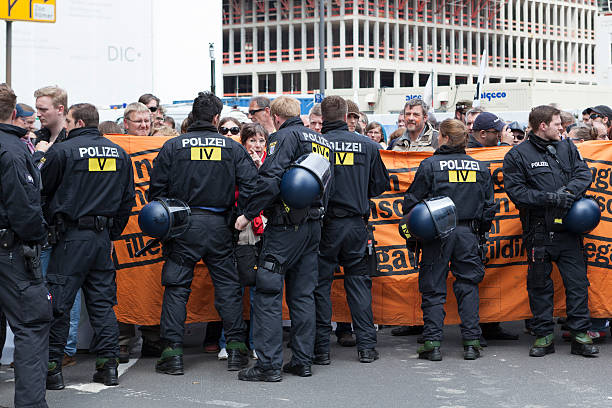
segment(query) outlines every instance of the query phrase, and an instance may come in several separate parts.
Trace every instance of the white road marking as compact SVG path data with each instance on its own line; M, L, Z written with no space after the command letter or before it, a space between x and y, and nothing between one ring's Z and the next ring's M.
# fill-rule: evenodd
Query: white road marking
M221 406L235 408L243 408L249 406L250 404L234 402L233 401L213 400L209 401L206 401L205 404L210 405Z
M65 387L68 389L74 389L80 392L91 393L98 393L106 389L115 388L111 386L105 386L104 384L96 383L91 383L68 385ZM119 378L128 371L128 369L134 365L140 359L136 358L132 358L128 363L124 364L120 364L118 368L118 374Z

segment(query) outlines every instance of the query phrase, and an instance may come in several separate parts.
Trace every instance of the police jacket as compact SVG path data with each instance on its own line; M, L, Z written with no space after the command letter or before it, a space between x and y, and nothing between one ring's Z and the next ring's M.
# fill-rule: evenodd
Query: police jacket
M62 143L54 144L46 154L46 160L41 170L43 183L43 194L46 216L50 223L56 221L59 216L69 222L75 222L86 216L104 216L114 220L109 230L111 239L115 240L119 238L128 221L131 209L135 204L135 195L132 163L128 154L119 146L102 136L96 127L73 128Z
M25 129L7 124L0 124L0 228L12 230L24 242L43 242L46 236L45 224L42 213L40 199L40 174L33 162L30 153L21 138L27 134Z
M347 124L343 121L324 121L322 132L331 144L335 153L335 163L334 168L335 188L330 197L326 214L337 217L364 216L370 212L369 198L382 194L389 186L389 175L380 155L380 145L367 138L349 131Z
M303 155L314 152L322 155L330 161L333 166L334 159L333 147L326 137L304 126L299 116L287 119L279 129L269 137L267 158L260 168L255 191L249 200L244 214L247 219L251 220L259 214L264 209L269 210L281 206L280 191L280 182L284 173L294 161ZM325 193L320 202L313 203L313 206L325 206L332 188L333 178L329 182Z
M204 207L221 213L233 208L235 201L235 188L238 187L238 207L243 208L245 201L253 191L258 169L244 147L235 141L218 133L216 127L209 122L199 121L190 126L187 133L168 140L163 146L153 163L153 168L148 195L149 200L161 197L180 199L191 207Z
M495 214L496 205L494 201L492 180L487 164L474 159L466 154L463 147L443 145L433 153L435 154L421 162L411 185L405 194L403 211L406 215L414 206L424 199L445 196L451 198L456 207L457 221L466 221L474 219L480 221L480 231L488 231Z
M549 228L554 222L556 209L548 204L546 192L555 192L562 188L577 196L583 195L592 182L592 174L573 142L567 139L559 141L547 141L537 136L531 131L526 141L514 147L505 155L503 169L504 187L509 197L519 210L524 231L529 229L529 217L546 218Z

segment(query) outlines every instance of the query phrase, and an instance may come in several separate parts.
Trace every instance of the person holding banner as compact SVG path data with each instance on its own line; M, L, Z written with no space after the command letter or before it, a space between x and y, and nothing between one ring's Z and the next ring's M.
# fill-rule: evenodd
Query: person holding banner
M417 349L420 358L439 362L442 358L440 350L445 313L444 306L446 300L447 278L449 267L456 279L453 286L461 319L460 326L464 349L464 359L473 360L480 357L479 294L478 285L484 277L485 270L479 247L479 238L489 231L495 215L492 180L487 164L473 159L465 153L469 132L463 123L455 119L446 119L441 123L438 141L440 146L433 155L422 161L416 173L414 180L405 194L403 212L407 214L424 199L443 196L450 198L456 205L457 226L448 236L422 242L422 252L419 275L419 287L422 297L421 307L423 312L424 328L423 334L424 344Z
M257 172L256 166L244 147L230 138L219 135L217 129L223 105L221 100L210 92L200 92L194 101L192 111L194 121L189 127L187 133L165 142L154 162L148 197L149 201L159 198L171 198L181 200L191 208L190 226L185 233L163 244L165 259L161 278L164 291L160 327L160 336L165 346L155 368L158 373L180 375L184 374L183 357L183 341L187 314L186 308L190 293L195 264L202 259L208 268L214 286L215 306L222 319L227 343L228 358L227 363L228 371L236 371L247 364L246 327L242 317L242 293L238 274L233 259L232 211L235 201L235 189L238 188L238 209L243 209L247 199L254 189Z
M537 337L528 354L533 357L541 357L555 351L554 344L553 302L554 288L551 276L553 260L557 265L565 285L567 318L566 323L570 330L572 339L571 353L591 357L600 352L587 333L591 326L588 304L588 289L589 283L583 255L582 237L566 230L563 219L575 201L585 193L592 181L591 171L571 140L560 138L564 130L561 124L560 110L544 104L531 110L528 123L532 129L526 141L512 148L505 156L503 168L504 186L509 198L518 208L523 230L523 242L528 255L527 286L530 306L533 316L530 326Z

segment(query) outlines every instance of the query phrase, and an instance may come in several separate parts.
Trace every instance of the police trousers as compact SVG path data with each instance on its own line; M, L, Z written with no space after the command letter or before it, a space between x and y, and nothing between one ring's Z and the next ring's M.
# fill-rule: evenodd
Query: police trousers
M244 342L246 337L246 326L242 316L243 304L242 292L238 275L233 259L232 232L226 215L210 212L191 214L191 223L189 228L184 234L163 245L166 258L162 271L162 284L165 288L163 299L160 327L160 338L167 343L183 343L186 315L186 307L191 291L194 269L197 262L202 259L208 268L214 287L215 307L222 320L227 342L233 341Z
M358 350L373 349L376 345L376 330L373 322L371 284L366 256L367 236L366 221L360 216L342 218L325 217L321 235L320 252L318 262L319 268L318 283L315 291L316 313L316 323L315 354L325 353L329 352L330 344L332 310L331 293L334 271L339 264L344 267L344 286L356 337Z
M425 340L442 341L443 325L445 314L444 306L447 294L447 278L450 264L450 270L456 279L452 286L458 303L458 310L461 321L460 327L462 338L466 340L480 339L481 331L479 324L479 299L478 284L483 280L485 271L478 249L478 237L468 225L457 225L456 229L446 238L423 243L418 283L422 298L421 306L423 314L424 326L423 336Z
M530 327L539 338L552 333L554 329L553 316L553 308L554 286L550 275L552 271L552 262L556 262L565 286L566 301L567 325L572 331L585 332L590 329L591 324L588 306L588 288L589 284L579 236L566 232L560 233L546 234L545 240L537 243L526 241L526 248L528 260L527 288L530 306L533 316Z
M25 263L20 246L17 245L10 249L0 249L0 307L3 311L14 334L15 391L14 402L16 408L27 407L48 407L45 398L48 355L48 349L49 329L52 318L52 307L49 293L41 277L34 277L30 272L26 271Z
M80 230L74 227L68 229L53 248L47 272L47 283L53 298L54 319L51 328L49 343L49 360L61 365L70 327L70 314L77 292L81 287L94 335L93 344L99 358L118 358L118 326L113 307L116 303L116 277L115 268L111 258L111 243L108 231Z
M320 220L309 220L299 226L283 225L268 225L264 231L262 248L256 278L256 295L253 302L254 338L254 345L258 355L257 365L263 369L280 369L282 365L282 314L283 282L286 290L286 300L289 310L291 322L291 345L293 353L292 363L298 365L310 365L312 360L315 332L315 308L314 293L318 275L317 265L321 229Z

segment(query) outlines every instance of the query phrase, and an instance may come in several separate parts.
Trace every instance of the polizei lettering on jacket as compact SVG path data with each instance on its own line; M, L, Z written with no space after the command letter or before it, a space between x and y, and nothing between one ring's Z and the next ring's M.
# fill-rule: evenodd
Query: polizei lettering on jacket
M531 168L544 167L549 167L549 163L545 161L542 161L538 162L533 162L530 164Z
M94 146L90 147L79 147L79 154L81 158L88 157L100 157L119 158L119 153L117 147L101 146Z
M331 141L333 142L330 142L333 148L336 152L362 152L362 147L361 143L355 142Z
M302 132L302 136L304 140L311 143L312 152L324 156L328 161L330 157L330 150L332 146L328 140L319 135L314 134L305 132Z
M479 171L480 169L479 162L471 160L458 160L447 160L439 162L440 166L440 170L474 170Z
M184 148L188 146L195 147L205 147L209 146L224 147L226 146L226 142L225 138L209 137L194 137L190 138L186 138L182 140L182 147Z

